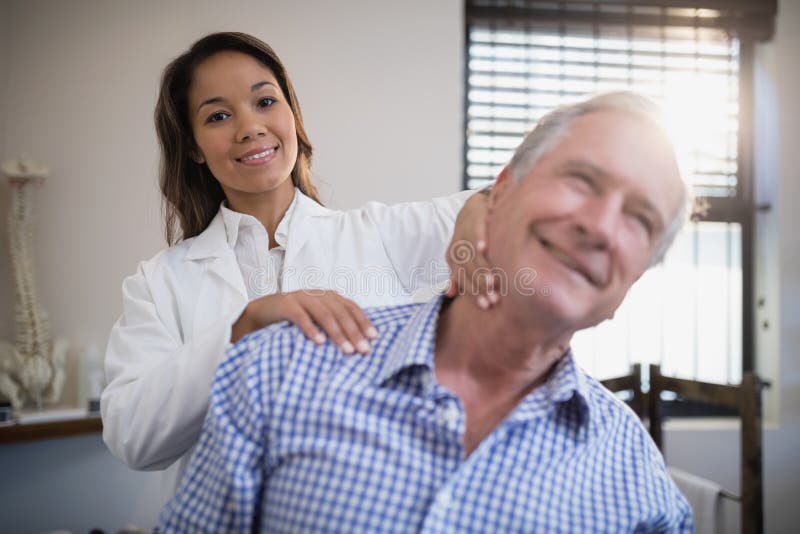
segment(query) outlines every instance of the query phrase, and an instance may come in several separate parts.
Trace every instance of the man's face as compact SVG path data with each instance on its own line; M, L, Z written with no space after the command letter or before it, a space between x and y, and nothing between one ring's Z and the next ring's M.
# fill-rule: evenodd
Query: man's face
M518 183L512 183L510 177L502 176L494 190L488 230L490 262L507 273L511 290L509 302L525 321L529 317L572 331L592 326L612 316L631 286L647 268L666 228L679 207L683 188L672 149L655 129L640 118L618 111L601 111L587 114L573 121L566 135L552 151L542 157ZM532 268L535 275L522 292L514 291L523 283L518 273L530 272Z

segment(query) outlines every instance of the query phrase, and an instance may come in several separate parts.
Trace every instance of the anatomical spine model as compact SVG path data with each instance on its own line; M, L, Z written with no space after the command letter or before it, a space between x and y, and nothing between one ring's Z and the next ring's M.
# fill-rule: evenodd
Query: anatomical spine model
M54 343L50 335L46 315L38 305L34 280L33 253L33 195L35 187L43 183L48 174L47 167L21 158L3 163L2 171L7 176L11 190L11 207L8 218L10 250L16 291L15 311L16 343L0 340L0 396L8 399L16 409L26 404L35 404L40 410L43 405L57 402L60 398L65 374L64 369L68 342L63 338Z

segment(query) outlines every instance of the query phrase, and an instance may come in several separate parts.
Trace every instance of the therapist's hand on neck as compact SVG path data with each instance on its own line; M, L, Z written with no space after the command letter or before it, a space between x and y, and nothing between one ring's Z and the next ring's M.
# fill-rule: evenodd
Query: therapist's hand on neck
M466 294L480 309L487 309L498 302L499 296L495 289L497 282L496 274L492 272L486 256L488 248L486 237L486 220L491 186L471 196L459 213L456 220L453 237L448 247L446 257L451 273L445 293L449 297Z
M269 295L251 301L233 326L231 340L234 343L250 332L274 323L287 320L298 326L307 338L319 344L326 343L326 336L339 346L345 354L361 353L366 354L370 349L369 340L377 337L377 332L359 306L354 302L331 290L301 290L289 293Z

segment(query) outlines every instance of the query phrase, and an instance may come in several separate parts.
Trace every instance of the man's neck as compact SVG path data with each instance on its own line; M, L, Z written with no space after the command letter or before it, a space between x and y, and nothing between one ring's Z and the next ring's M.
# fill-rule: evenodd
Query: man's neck
M465 297L457 297L449 305L445 304L438 321L435 355L435 366L437 381L457 395L463 404L467 417L467 429L463 441L468 455L526 395L545 382L550 372L567 349L572 332L554 332L552 328L542 327L515 319L502 299L491 311L483 311Z

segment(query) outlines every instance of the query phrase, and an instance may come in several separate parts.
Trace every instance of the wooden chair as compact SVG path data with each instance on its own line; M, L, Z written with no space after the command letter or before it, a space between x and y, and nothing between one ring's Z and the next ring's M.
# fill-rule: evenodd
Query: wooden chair
M647 414L647 394L643 392L642 388L641 373L641 365L637 363L632 365L630 374L618 377L602 380L601 382L606 388L615 393L626 391L632 392L632 399L629 404L634 411L640 418L644 419Z
M659 366L650 364L650 389L648 397L647 410L650 434L657 445L663 452L663 416L661 404L661 392L668 391L677 394L678 398L731 408L737 411L741 421L740 500L741 533L746 534L763 533L763 472L762 468L763 446L761 391L763 384L757 375L751 372L745 373L739 386L725 385L675 378L662 375Z
M629 375L603 380L603 385L613 392L633 391L631 407L644 420L655 443L663 453L663 424L664 420L661 393L667 391L675 393L680 398L730 408L737 412L741 420L741 458L740 465L741 497L725 492L727 497L737 499L741 504L740 513L742 534L761 534L763 530L763 472L762 468L763 446L761 391L764 384L755 373L745 373L740 386L724 385L663 376L658 365L650 365L649 392L642 391L641 368L639 364L634 364Z

